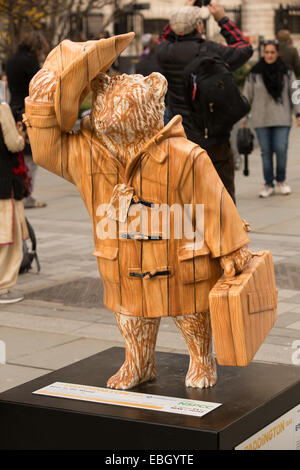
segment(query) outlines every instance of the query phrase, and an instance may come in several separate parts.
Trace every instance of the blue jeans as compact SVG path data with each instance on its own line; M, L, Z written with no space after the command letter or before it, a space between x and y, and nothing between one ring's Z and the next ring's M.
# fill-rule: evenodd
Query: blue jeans
M278 183L285 181L286 177L287 153L290 128L289 126L278 126L272 127L255 128L261 151L265 184L274 188L274 177ZM276 153L276 177L274 176L273 161L273 153Z

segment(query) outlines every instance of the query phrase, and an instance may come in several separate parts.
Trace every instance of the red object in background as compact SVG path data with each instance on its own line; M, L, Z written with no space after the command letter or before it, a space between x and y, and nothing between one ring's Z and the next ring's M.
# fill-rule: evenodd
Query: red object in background
M29 170L25 162L23 153L22 152L18 152L18 157L19 165L17 168L13 168L13 173L16 175L21 175L24 181L24 197L29 197L32 191L32 180L30 176L29 175Z

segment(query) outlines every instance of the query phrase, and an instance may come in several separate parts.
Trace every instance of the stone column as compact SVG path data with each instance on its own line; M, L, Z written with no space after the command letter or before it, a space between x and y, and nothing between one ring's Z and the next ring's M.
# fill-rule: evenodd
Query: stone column
M255 34L264 36L265 39L274 39L275 35L275 10L278 5L278 1L270 0L244 0L242 4L242 28L243 32L247 32L254 36Z

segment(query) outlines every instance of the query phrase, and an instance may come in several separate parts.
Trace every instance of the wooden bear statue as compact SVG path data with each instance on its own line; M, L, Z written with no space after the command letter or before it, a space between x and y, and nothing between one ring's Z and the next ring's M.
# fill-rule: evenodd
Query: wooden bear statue
M172 317L187 344L190 356L190 364L186 379L187 386L200 388L214 386L217 378L215 361L212 352L212 337L208 295L226 268L227 275L240 272L252 256L246 247L249 241L246 227L216 172L205 150L186 139L180 116L176 116L164 127L164 104L167 85L165 78L157 72L145 77L138 75L123 75L111 77L105 73L117 56L133 38L133 33L81 44L64 41L50 53L42 68L31 81L24 120L27 126L35 162L76 185L93 222L95 253L104 288L104 304L115 313L117 323L125 341L126 357L120 369L107 383L108 388L129 389L142 382L154 379L156 374L154 352L161 317ZM92 113L83 119L79 132L71 131L77 118L79 105L88 91L92 90Z

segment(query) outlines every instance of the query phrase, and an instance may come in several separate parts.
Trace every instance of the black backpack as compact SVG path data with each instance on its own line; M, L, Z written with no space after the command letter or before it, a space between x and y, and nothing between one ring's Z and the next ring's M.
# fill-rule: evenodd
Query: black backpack
M247 114L250 110L250 106L248 100L240 92L229 69L229 66L219 57L212 57L208 55L208 49L206 45L202 45L198 55L184 70L184 80L185 98L190 105L191 115L194 125L200 132L205 139L213 137L220 137L229 132L234 124Z
M31 243L31 251L28 249L27 242L23 240L23 257L19 272L21 274L28 272L32 267L32 264L35 259L37 267L37 272L41 271L40 270L40 265L37 253L36 252L36 239L34 231L32 227L27 218L25 218L29 235Z

